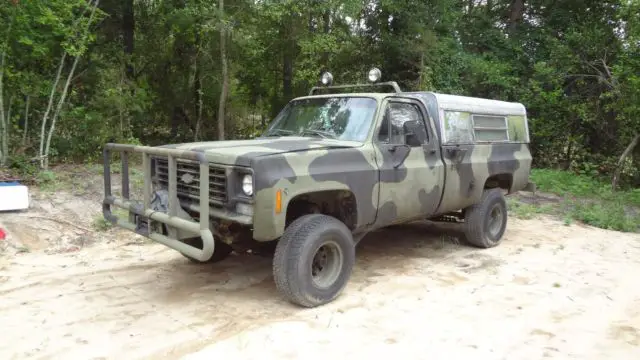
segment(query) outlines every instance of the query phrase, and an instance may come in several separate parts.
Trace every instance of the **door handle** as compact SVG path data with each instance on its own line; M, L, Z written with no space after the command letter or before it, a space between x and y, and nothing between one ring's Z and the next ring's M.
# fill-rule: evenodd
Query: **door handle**
M447 153L450 158L453 157L461 155L463 156L467 153L467 149L463 148L448 148L447 151Z

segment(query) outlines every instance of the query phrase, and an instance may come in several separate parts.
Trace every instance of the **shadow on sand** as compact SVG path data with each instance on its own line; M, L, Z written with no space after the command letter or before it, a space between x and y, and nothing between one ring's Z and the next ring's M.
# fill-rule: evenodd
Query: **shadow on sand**
M273 282L271 263L271 257L250 255L236 255L216 264L192 264L177 253L176 257L163 264L158 279L167 285L139 290L157 293L152 298L167 302L201 300L229 308L242 304L242 308L260 308L266 311L269 305L276 305L273 310L284 309L289 312L298 308L285 302L278 293ZM436 262L458 252L461 256L475 250L465 245L460 227L456 224L436 224L428 222L416 222L400 226L396 226L370 233L358 243L356 254L356 263L350 283L357 287L375 280L369 278L379 276L379 270L383 269L387 274L402 270L412 259L428 259Z

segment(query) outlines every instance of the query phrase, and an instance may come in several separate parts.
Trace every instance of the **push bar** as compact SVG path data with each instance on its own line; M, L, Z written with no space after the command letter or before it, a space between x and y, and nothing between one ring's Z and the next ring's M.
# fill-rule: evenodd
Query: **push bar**
M104 182L105 196L103 202L103 217L113 224L127 229L154 240L197 260L206 261L213 255L215 248L215 242L209 223L210 210L209 203L209 181L200 181L200 207L199 222L183 219L177 215L180 204L177 195L177 159L185 159L199 162L200 168L200 179L209 179L209 164L203 153L194 151L122 144L107 143L103 149L104 165ZM168 160L168 213L151 210L151 155L166 156ZM129 153L141 153L143 161L144 183L143 202L142 207L136 202L130 200L129 168ZM200 249L153 231L151 220L160 222L168 226L190 232L199 233L204 247ZM123 199L119 199L112 195L111 182L111 168L110 164L112 152L121 152L122 194ZM117 217L111 212L111 204L129 211L129 217L128 221ZM140 229L135 222L133 213L148 221L148 226Z

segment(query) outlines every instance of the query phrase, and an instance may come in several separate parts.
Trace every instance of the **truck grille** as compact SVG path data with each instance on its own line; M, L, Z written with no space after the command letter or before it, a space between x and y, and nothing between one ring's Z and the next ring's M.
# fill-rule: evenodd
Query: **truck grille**
M178 198L192 202L200 202L200 184L199 163L187 160L177 159L177 192ZM221 167L210 165L209 176L209 182L210 186L209 193L209 203L218 206L224 205L227 201L227 178L225 169ZM168 162L167 158L155 158L155 180L162 186L168 188ZM181 178L187 174L191 175L194 178L188 183Z

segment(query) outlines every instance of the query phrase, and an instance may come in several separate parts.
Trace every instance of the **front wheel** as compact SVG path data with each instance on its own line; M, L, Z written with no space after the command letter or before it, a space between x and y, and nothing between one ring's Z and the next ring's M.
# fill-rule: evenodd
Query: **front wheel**
M507 222L507 209L505 200L502 191L499 189L486 189L483 194L480 202L469 207L465 211L465 234L468 242L472 245L481 248L489 248L494 247L500 244L506 228Z
M350 278L355 261L355 247L351 232L344 224L335 218L320 214L309 214L297 219L288 226L283 235L277 244L273 262L273 273L276 286L279 291L290 302L305 307L315 307L329 303L339 296Z

